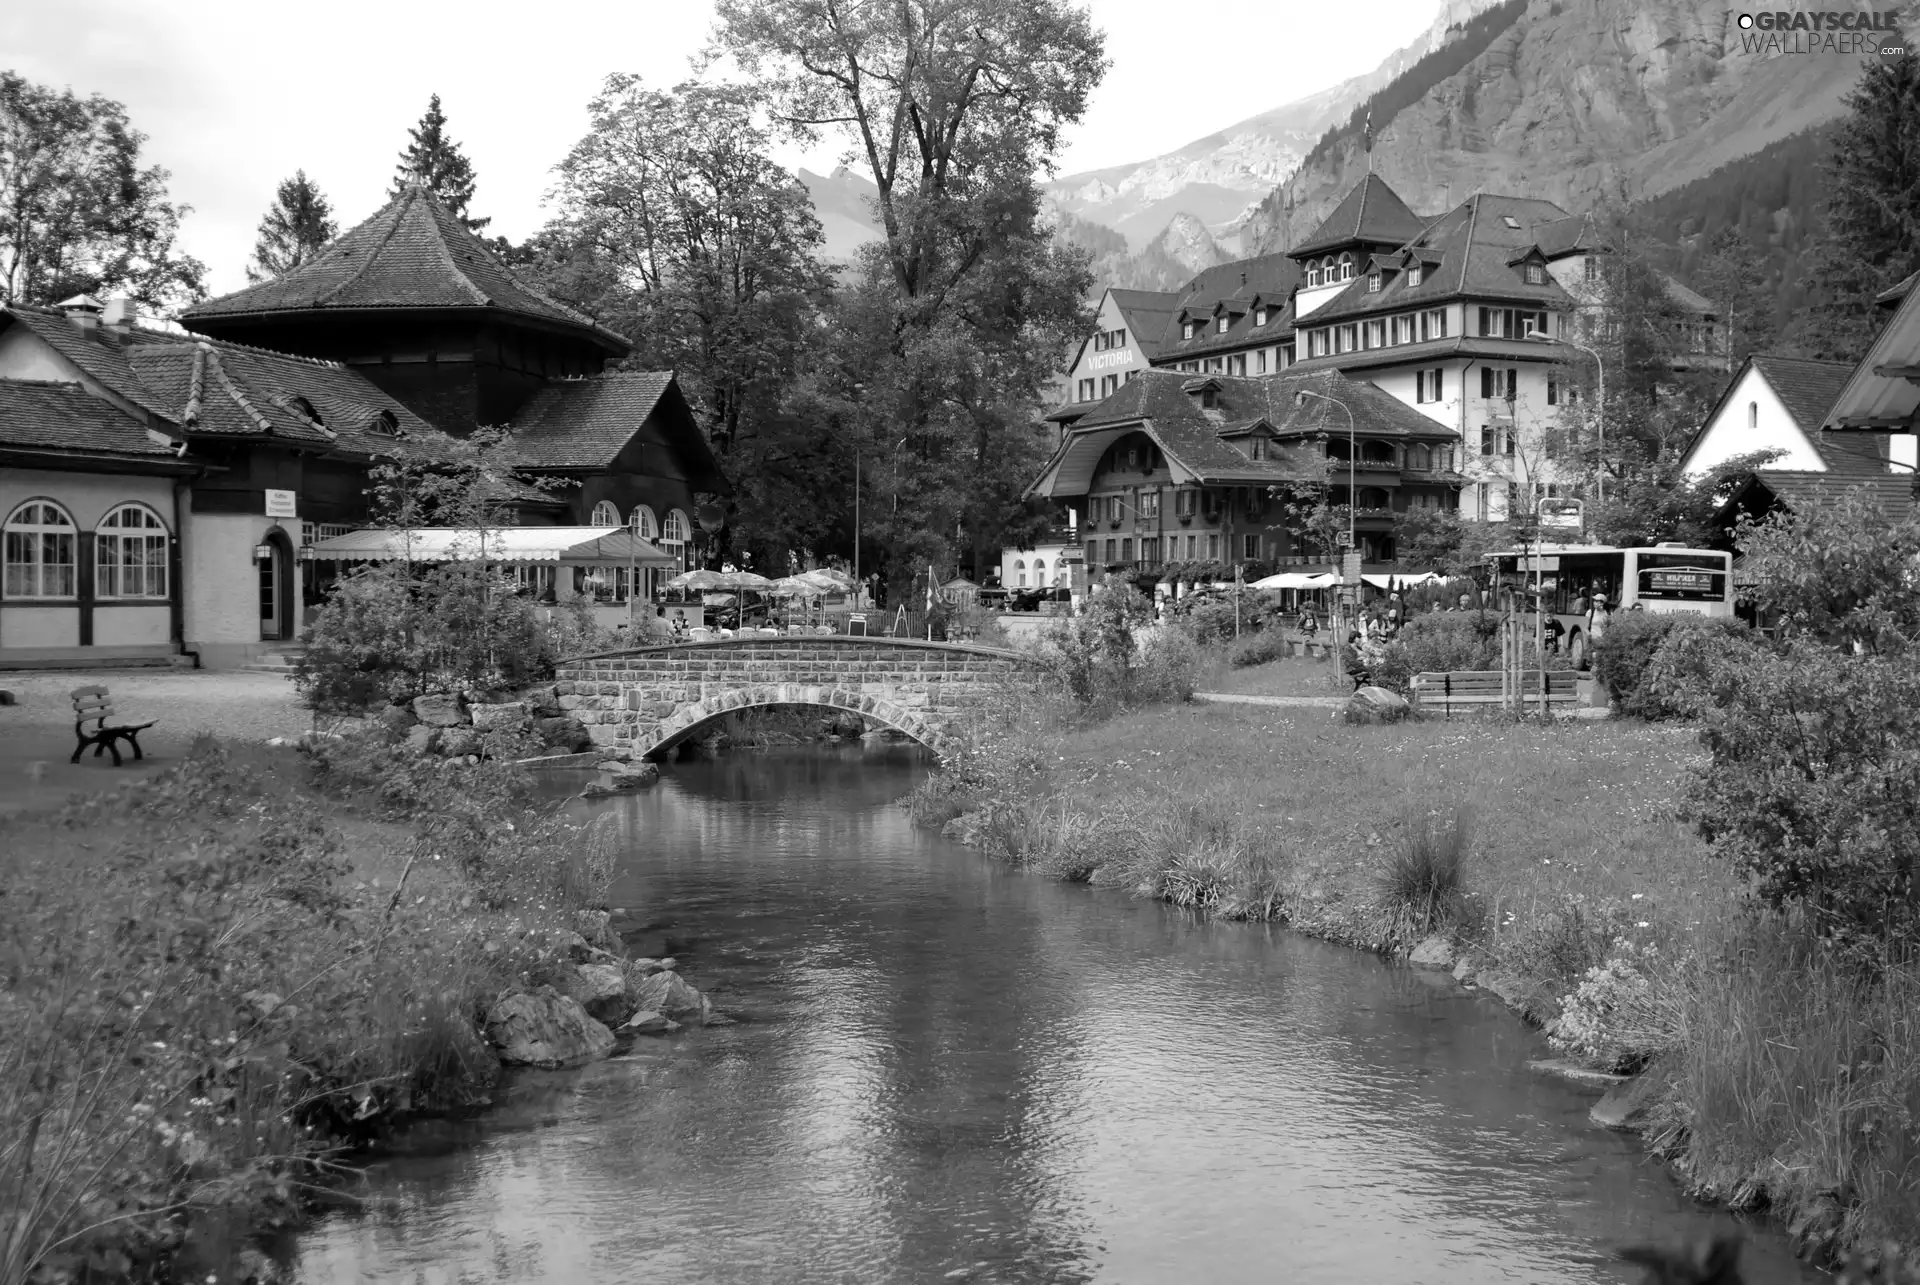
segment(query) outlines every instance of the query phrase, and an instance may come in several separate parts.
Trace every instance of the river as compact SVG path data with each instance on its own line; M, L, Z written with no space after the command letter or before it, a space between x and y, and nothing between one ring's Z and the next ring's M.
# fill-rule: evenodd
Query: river
M1460 1283L1634 1281L1613 1246L1700 1234L1714 1224L1632 1140L1592 1128L1584 1117L1593 1097L1526 1071L1545 1043L1495 1002L1420 971L1260 926L1202 924L1168 907L1019 874L912 826L895 802L929 766L916 748L871 746L739 754L673 765L653 790L590 806L617 811L631 846L614 901L657 914L687 976L740 1024L638 1042L629 1053L576 1072L518 1074L480 1120L419 1130L371 1167L365 1211L326 1214L292 1248L298 1281L449 1285L485 1282L864 1283L938 1281L1160 1285L1218 1282ZM1778 1238L1758 1234L1744 1255L1750 1282L1803 1280Z

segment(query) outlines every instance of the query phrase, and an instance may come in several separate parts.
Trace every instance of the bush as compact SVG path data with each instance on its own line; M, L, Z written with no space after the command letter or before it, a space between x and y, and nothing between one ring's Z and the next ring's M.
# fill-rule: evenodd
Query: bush
M1200 658L1199 649L1191 634L1178 625L1169 623L1153 629L1144 639L1134 695L1135 702L1154 703L1183 703L1191 699L1195 690Z
M1606 961L1590 969L1574 993L1563 1000L1561 1016L1548 1025L1549 1041L1557 1048L1575 1053L1600 1069L1616 1073L1635 1074L1656 1058L1681 1046L1686 988L1677 972L1686 964L1664 960L1655 944L1639 945L1626 938L1617 938Z
M1103 712L1147 701L1170 699L1171 674L1165 671L1148 676L1158 687L1142 687L1142 635L1153 621L1151 606L1140 592L1118 581L1110 581L1098 592L1091 595L1081 615L1064 619L1048 633L1043 658L1071 699L1082 708ZM1189 694L1191 690L1191 664L1187 673Z
M1229 653L1231 664L1237 668L1245 668L1273 662L1290 654L1289 644L1278 629L1253 634L1243 638L1233 645Z
M1169 608L1168 618L1183 624L1198 642L1204 645L1236 638L1236 625L1241 636L1283 624L1282 595L1275 591L1242 590L1237 607L1234 593L1230 590L1206 590L1189 594L1175 601Z
M1681 618L1675 615L1615 610L1601 637L1590 648L1590 665L1594 678L1606 691L1613 705L1623 713L1642 717L1641 685L1654 656Z
M1759 895L1774 908L1804 910L1824 935L1878 952L1886 942L1920 941L1920 808L1920 669L1901 656L1845 655L1802 637L1777 650L1755 648L1746 664L1719 668L1701 741L1711 757L1690 790L1689 812L1715 850L1750 876Z
M1680 616L1656 651L1641 680L1636 697L1639 716L1650 719L1684 718L1697 720L1705 717L1715 706L1714 691L1727 667L1753 663L1756 653L1765 647L1765 639L1738 619Z
M1499 666L1500 648L1498 633L1499 616L1475 612L1444 612L1412 617L1380 651L1380 658L1373 670L1374 682L1403 694L1409 690L1411 678L1417 673L1495 669Z

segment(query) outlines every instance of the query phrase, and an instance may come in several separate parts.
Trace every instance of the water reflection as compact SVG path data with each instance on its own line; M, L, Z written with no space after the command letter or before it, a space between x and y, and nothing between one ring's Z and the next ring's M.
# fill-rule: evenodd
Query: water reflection
M1678 1236L1707 1222L1631 1144L1586 1125L1587 1098L1524 1072L1539 1043L1501 1010L1423 975L1275 932L1198 924L1168 909L1019 876L916 830L890 805L926 766L910 750L744 754L675 768L655 791L612 802L632 848L615 900L658 911L691 976L744 1024L689 1033L574 1074L525 1074L463 1147L394 1156L373 1171L377 1213L328 1219L299 1244L303 1281L1072 1282L1344 1281L1447 1282L1632 1280L1607 1255L1622 1240ZM1799 1271L1780 1253L1749 1255L1750 1280L1793 1281Z

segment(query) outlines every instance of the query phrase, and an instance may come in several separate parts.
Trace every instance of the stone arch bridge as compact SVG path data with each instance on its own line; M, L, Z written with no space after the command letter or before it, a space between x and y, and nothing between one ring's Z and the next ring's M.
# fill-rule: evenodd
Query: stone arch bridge
M661 757L704 726L730 712L755 706L808 705L848 711L905 734L944 756L953 747L956 724L964 713L1012 685L1031 685L1040 677L1036 662L1018 653L970 645L842 636L785 636L740 638L649 647L562 661L558 673L559 704L584 724L598 746L626 749L636 758Z

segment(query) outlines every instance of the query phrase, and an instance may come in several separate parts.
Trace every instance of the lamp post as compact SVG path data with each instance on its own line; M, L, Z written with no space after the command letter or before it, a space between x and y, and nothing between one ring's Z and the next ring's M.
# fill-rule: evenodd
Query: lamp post
M1605 395L1604 364L1598 351L1583 344L1561 337L1551 336L1533 327L1529 327L1526 333L1526 339L1562 345L1576 349L1593 358L1596 368L1599 404L1596 414L1596 446L1601 458L1596 473L1596 498L1604 503L1604 418L1606 406Z

